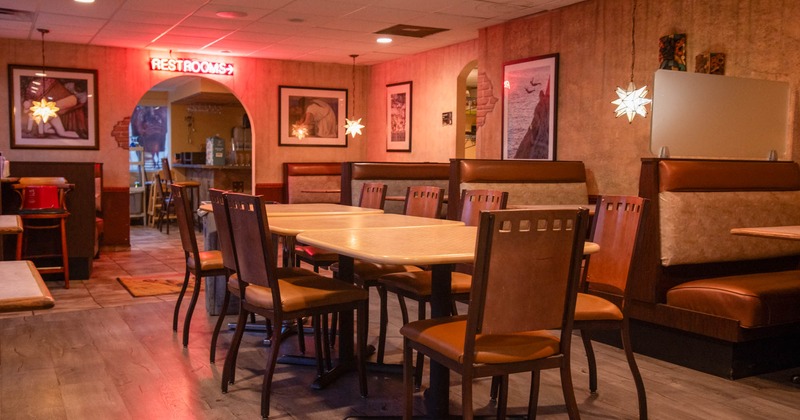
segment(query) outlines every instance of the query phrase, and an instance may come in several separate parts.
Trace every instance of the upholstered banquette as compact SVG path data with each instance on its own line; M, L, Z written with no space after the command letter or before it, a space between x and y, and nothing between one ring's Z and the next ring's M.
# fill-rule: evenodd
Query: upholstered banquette
M342 177L341 182L341 203L351 205L358 203L362 185L366 182L380 182L387 186L386 197L404 197L408 187L422 185L439 187L447 190L449 171L448 163L416 162L389 163L381 162L344 162L341 168ZM388 199L385 204L384 212L402 214L405 202ZM450 197L461 197L459 193Z
M339 203L340 199L341 171L342 166L341 162L285 162L283 166L283 203Z
M508 207L523 204L542 205L575 204L589 204L589 199L586 179L586 170L582 161L542 161L475 159L451 159L450 171L449 196L458 197L462 189L489 189L509 192ZM448 209L448 218L457 220L460 210L451 205Z
M645 232L640 254L636 258L630 314L637 321L633 339L636 351L724 377L736 378L773 370L800 365L800 241L782 240L731 235L730 229L740 227L790 225L800 225L800 166L794 162L662 159L643 159L640 181L640 195L651 200L652 206L644 226Z

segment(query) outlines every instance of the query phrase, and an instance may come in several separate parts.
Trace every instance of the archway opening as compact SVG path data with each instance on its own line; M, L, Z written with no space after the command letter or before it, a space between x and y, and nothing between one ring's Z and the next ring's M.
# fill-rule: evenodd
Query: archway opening
M458 158L476 158L476 133L477 127L476 123L477 111L477 92L478 68L477 59L467 64L459 74L457 86L458 92L458 102L456 120L457 127L456 134L456 141L455 156Z

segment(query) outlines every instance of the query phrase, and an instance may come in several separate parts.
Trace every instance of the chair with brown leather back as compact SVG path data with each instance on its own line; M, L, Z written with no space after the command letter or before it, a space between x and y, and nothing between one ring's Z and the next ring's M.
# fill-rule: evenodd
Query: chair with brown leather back
M640 419L647 419L647 408L645 388L633 354L630 338L628 304L630 297L628 282L632 276L631 267L643 233L642 222L648 207L648 200L640 197L632 196L602 196L596 205L592 241L600 245L600 252L593 254L586 264L585 281L577 298L574 328L580 330L588 360L590 383L590 392L595 393L597 389L597 372L594 354L591 343L591 332L597 330L619 330L624 351L637 390Z
M223 256L220 250L199 251L191 216L192 212L189 198L184 187L172 184L171 189L171 196L176 212L182 247L185 255L185 273L184 282L175 305L173 320L173 330L177 332L178 318L181 304L190 280L190 274L195 277L194 287L191 300L186 312L183 330L183 346L188 347L189 333L192 315L197 302L203 277L212 276L226 276L230 274L223 264Z
M338 280L316 275L295 278L291 282L279 278L276 265L276 253L273 247L265 208L261 197L242 194L228 193L226 199L236 260L241 306L237 327L226 360L222 376L222 391L227 392L248 314L253 312L269 318L273 325L280 325L283 321L308 316L317 324L322 316L332 313L355 311L357 316L356 347L360 394L366 398L367 390L365 358L367 325L366 319L368 293L364 289ZM272 379L277 358L280 352L281 334L275 334L268 352L267 364L262 388L261 409L262 418L269 416ZM315 338L319 368L322 347L320 334L316 333Z
M404 298L416 301L418 306L418 320L426 319L426 304L430 303L431 293L432 272L427 270L387 274L378 279L378 291L381 298L381 326L378 344L377 357L378 363L382 362L385 354L386 328L388 321L387 298L387 291L396 294L400 305L403 325L409 322L408 312ZM476 226L479 220L480 212L486 210L498 210L506 208L509 193L495 190L462 190L460 220L470 226ZM451 290L454 300L468 300L472 282L471 265L467 267L457 267L461 271L454 271L451 275ZM416 387L420 387L423 365L423 355L418 354L416 366ZM457 315L454 306L453 315Z
M411 351L421 352L443 366L460 374L462 379L462 416L466 419L473 419L472 382L475 378L497 376L502 377L497 411L498 418L505 418L506 412L509 373L532 372L532 383L529 400L529 418L535 418L538 401L540 370L556 368L560 370L562 390L570 418L579 418L571 380L570 363L570 345L575 304L587 227L588 210L503 210L482 212L479 224L470 305L466 316L455 316L415 321L403 326L400 331L403 338L405 404L404 419L412 419L414 376Z
M239 286L238 279L235 274L236 268L235 257L227 214L227 209L224 202L224 191L216 189L209 189L209 198L212 206L214 219L217 230L217 241L222 254L223 264L228 273L228 278L219 316L212 334L210 350L210 363L215 363L216 344L230 301L231 295L239 297ZM277 268L277 275L283 279L313 275L314 273L306 269L291 267ZM304 352L304 336L299 333L300 345L300 350ZM302 321L297 327L302 329ZM268 336L271 337L271 332L268 328Z
M338 261L338 254L331 252L327 250L309 245L295 244L294 248L295 264L298 267L301 261L312 265L314 272L318 272L320 267L327 268ZM381 183L363 183L359 204L358 207L380 209L384 208L386 192L386 185Z

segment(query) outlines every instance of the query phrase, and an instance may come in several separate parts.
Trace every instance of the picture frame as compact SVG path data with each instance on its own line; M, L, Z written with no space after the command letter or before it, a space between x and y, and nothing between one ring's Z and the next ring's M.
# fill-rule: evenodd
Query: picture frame
M62 68L45 68L46 76L41 76L42 66L8 64L9 89L10 147L14 149L76 149L99 150L98 126L97 71L88 69ZM39 86L44 86L47 102L53 102L58 109L56 117L50 117L46 123L42 118L34 118L29 110L35 101L39 101L42 97Z
M279 86L279 146L300 146L347 147L348 142L344 126L347 113L348 89L284 86Z
M556 53L504 63L503 82L503 120L502 159L543 160L556 160L556 139L558 68L559 55Z
M397 83L387 85L386 101L387 117L387 127L386 150L389 152L411 152L412 126L412 89L413 85L411 81Z

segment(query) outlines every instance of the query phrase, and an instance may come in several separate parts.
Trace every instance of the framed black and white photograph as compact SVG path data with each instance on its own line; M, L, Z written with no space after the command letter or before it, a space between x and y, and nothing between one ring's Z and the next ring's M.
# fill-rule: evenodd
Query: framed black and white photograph
M338 89L279 86L279 146L314 146L347 147L347 138L344 127L347 110L347 89Z
M502 159L556 160L557 83L558 71L558 53L510 62L504 65L503 94L503 142Z
M44 74L42 67L10 64L9 69L9 99L11 138L9 147L17 149L98 149L97 72L93 70L62 68L46 68Z
M386 103L387 109L387 132L386 151L411 152L411 133L412 111L412 81L387 85Z

